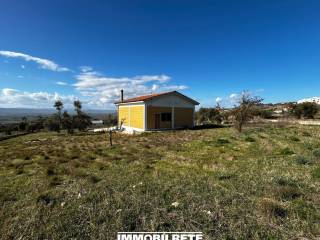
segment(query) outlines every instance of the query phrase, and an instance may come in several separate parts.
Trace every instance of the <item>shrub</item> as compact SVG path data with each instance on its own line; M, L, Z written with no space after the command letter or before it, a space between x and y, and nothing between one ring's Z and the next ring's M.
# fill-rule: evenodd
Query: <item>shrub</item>
M279 197L284 200L293 200L301 196L302 194L297 187L291 186L281 186L275 189L275 195Z
M291 108L290 112L292 112L290 113L299 119L302 118L310 119L313 119L319 110L319 108L317 104L315 103L309 102L306 102L298 104L294 104L289 108Z
M292 136L291 135L290 140L295 142L299 142L300 140L298 137Z
M308 132L304 131L303 130L302 135L306 137L310 137L312 135Z
M272 180L279 186L274 190L275 196L279 197L284 200L292 200L297 198L302 195L300 191L297 186L298 185L296 181L292 179L284 177L280 176L282 177L276 177Z
M235 177L235 175L231 173L219 173L217 177L219 181L220 180L228 180Z
M56 177L53 178L50 182L50 186L56 186L61 185L61 179L60 178L56 176Z
M52 115L54 116L47 118L44 124L46 128L50 131L55 131L59 132L60 130L60 125L58 117L56 115Z
M320 179L320 167L319 167L317 168L312 172L314 173L311 175L315 178Z
M50 176L55 175L55 172L53 168L51 167L50 166L47 170L47 175Z
M95 175L91 175L90 177L90 181L93 183L97 183L102 180L102 179Z
M313 150L313 152L312 152L315 157L320 158L320 148L316 148L318 149Z
M248 135L245 139L245 141L250 142L255 142L255 139L249 136Z
M230 143L230 141L229 140L220 138L220 139L217 140L217 143L220 145L222 145Z
M288 178L280 176L281 177L275 177L273 180L277 185L282 186L293 186L293 187L297 186L297 182L295 180Z
M287 210L279 203L271 199L269 199L265 198L260 201L260 206L262 210L267 216L272 217L278 217L283 218L287 216Z
M37 199L37 202L40 203L47 205L54 205L56 201L56 200L52 195L48 193L43 193L45 194L40 194Z
M312 161L304 156L300 155L295 158L295 162L300 165L307 165L312 163Z
M280 151L281 156L282 155L291 155L295 153L287 147L283 149Z

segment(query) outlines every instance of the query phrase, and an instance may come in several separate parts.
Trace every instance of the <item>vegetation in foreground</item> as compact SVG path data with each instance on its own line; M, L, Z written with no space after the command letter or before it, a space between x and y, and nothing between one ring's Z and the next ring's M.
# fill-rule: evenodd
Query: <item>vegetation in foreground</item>
M71 135L52 133L37 133L10 139L0 142L0 234L3 239L114 239L117 231L202 231L207 239L241 239L315 238L320 236L320 128L303 126L270 126L253 127L240 134L231 128L177 131L144 134L133 136L116 134L114 147L109 147L107 134L77 134Z

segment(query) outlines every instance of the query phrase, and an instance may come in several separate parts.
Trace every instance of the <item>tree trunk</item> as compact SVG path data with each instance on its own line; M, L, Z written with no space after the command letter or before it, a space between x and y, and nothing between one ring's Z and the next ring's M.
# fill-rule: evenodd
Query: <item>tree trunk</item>
M109 141L111 148L113 146L112 141L112 132L110 129L109 134Z

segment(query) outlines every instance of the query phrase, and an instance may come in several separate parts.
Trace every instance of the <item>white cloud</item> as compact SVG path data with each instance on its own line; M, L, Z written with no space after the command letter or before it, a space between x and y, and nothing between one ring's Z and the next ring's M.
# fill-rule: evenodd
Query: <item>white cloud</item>
M172 79L168 76L163 74L161 75L143 75L131 77L111 77L103 75L102 74L91 69L86 69L76 76L77 82L73 86L79 91L82 96L87 97L91 99L89 103L93 105L100 106L108 107L113 106L113 103L119 99L120 91L123 88L125 98L135 97L136 96L148 94L155 92L179 90L183 90L188 87L184 85L172 85L168 82Z
M218 97L214 100L218 103L220 103L223 99L220 97Z
M9 51L0 51L0 55L5 57L12 58L18 58L22 59L26 61L32 61L36 63L40 66L40 68L49 70L54 71L61 72L70 71L68 68L59 66L58 64L50 60L37 57L36 57L22 53L15 52Z
M71 107L73 102L76 98L72 95L59 95L58 93L36 92L28 92L16 90L16 89L5 88L0 91L0 107L19 107L34 108L36 107L41 108L45 108L52 107L56 100L61 99L66 107Z
M229 98L231 99L235 99L238 98L239 95L237 93L234 93L230 94Z
M93 68L89 66L80 66L79 68L81 72L88 72L93 70Z
M61 81L57 81L56 84L61 86L65 86L69 84L68 83Z

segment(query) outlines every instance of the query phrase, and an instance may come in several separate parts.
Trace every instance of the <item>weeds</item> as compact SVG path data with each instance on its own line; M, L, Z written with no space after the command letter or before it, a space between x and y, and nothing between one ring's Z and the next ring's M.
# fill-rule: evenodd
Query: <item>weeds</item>
M304 156L300 155L299 155L295 158L295 162L300 165L307 165L312 164L312 160L311 160L308 158Z
M285 156L294 154L295 153L291 150L289 149L291 148L285 147L287 148L283 148L280 152L280 154Z
M316 148L318 149L314 149L313 152L312 152L315 157L320 159L320 148Z
M218 139L217 140L217 144L220 145L224 145L230 143L230 141L226 139L220 138Z
M315 169L312 174L313 178L320 179L320 167L319 167Z
M249 136L248 135L245 139L246 142L255 142L255 139Z
M283 218L287 216L288 212L282 205L274 200L265 198L260 201L260 206L264 214L269 217L278 217Z

